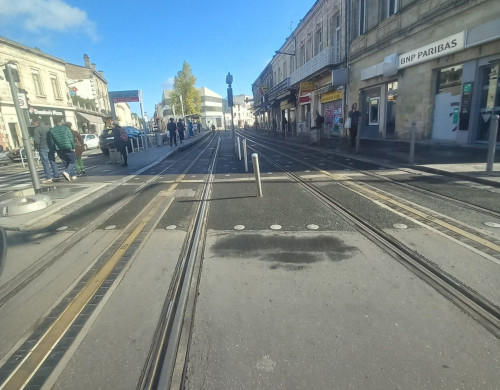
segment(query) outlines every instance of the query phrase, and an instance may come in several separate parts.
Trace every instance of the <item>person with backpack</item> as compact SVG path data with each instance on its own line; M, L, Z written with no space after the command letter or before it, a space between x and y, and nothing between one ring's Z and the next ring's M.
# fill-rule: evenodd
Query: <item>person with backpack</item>
M177 146L176 132L177 130L176 123L174 122L174 118L170 118L167 127L168 133L169 131L170 146L172 146L172 143L175 142L175 146Z
M128 167L128 159L127 150L129 138L126 132L118 123L114 123L114 129L113 133L114 141L114 147L120 152L122 156L124 161L121 165L123 167Z

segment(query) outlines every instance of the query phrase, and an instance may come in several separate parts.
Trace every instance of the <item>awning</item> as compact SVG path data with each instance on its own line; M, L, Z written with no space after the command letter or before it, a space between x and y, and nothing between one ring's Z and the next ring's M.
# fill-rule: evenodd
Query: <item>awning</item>
M75 113L80 116L87 121L91 123L102 124L104 124L102 117L97 116L85 113L77 112Z

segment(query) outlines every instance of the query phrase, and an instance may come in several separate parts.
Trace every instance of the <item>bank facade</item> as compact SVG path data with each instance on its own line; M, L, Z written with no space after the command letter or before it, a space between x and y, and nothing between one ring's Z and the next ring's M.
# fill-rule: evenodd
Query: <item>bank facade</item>
M312 129L315 110L325 117L325 128L321 131L336 134L336 123L342 122L346 109L356 102L361 113L360 133L362 138L407 139L414 125L418 139L463 143L479 143L487 141L491 115L500 113L500 2L491 0L474 1L400 0L358 0L337 2L317 1L286 42L305 42L303 53L300 44L293 59L296 68L291 72L288 88L290 95L287 100L288 110L294 111L296 120L294 130L298 133ZM254 84L254 99L261 102L259 116L266 108L270 117L274 115L275 99L272 93L279 81L279 57L274 56L267 72L271 85L263 96L259 96L257 87L262 81L262 74ZM318 38L325 49L338 43L336 55L320 70L307 71L304 64L319 64L324 53L316 50ZM312 38L311 59L307 57L307 41ZM279 51L288 49L285 45Z

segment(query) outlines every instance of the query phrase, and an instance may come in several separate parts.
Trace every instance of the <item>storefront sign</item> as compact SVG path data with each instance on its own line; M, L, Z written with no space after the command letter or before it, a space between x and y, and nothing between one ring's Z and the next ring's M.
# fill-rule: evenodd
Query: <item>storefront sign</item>
M331 91L321 95L321 103L324 103L337 100L341 100L343 96L343 95L342 91Z
M293 104L289 103L287 100L280 102L280 109L283 110L284 110L294 107Z
M412 51L399 55L399 69L411 66L443 56L462 50L464 47L464 31L449 37L435 42Z
M309 95L301 96L299 98L299 103L302 104L309 104L310 102L310 95L308 94Z
M29 112L30 115L34 115L53 116L64 116L64 111L51 108L41 107L35 108L37 107L30 107Z
M312 92L313 91L316 89L316 85L315 82L301 82L300 85L299 90L300 88L300 93Z
M470 115L471 106L472 98L472 82L463 84L463 90L461 98L460 110L459 119L459 130L468 130Z

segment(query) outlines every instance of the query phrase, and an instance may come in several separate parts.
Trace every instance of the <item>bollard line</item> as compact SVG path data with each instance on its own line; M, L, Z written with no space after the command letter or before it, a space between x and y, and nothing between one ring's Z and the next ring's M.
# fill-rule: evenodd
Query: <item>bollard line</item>
M257 153L253 153L252 156L252 161L254 168L255 176L257 184L257 196L261 197L263 196L262 191L259 162Z
M247 152L247 141L244 137L243 142L243 151L244 159L245 171L247 174L248 170Z
M487 173L492 173L493 169L495 153L497 136L498 131L499 115L492 115L490 124L489 135L489 143L486 170Z

